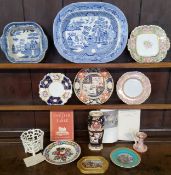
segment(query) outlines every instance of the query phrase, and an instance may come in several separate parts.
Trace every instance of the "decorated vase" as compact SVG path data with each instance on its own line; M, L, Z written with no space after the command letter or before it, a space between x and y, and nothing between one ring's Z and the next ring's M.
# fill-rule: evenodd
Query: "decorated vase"
M90 142L88 146L90 150L97 151L99 151L103 149L102 141L103 137L104 129L104 117L103 112L99 111L90 111L88 118L88 129Z

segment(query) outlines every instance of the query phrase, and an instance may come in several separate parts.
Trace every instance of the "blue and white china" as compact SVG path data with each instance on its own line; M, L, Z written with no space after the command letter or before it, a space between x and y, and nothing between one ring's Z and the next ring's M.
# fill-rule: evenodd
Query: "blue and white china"
M126 17L120 9L112 4L100 2L80 2L78 3L73 3L63 8L57 15L54 21L53 28L53 33L54 43L59 53L66 59L72 62L77 63L102 63L109 62L116 59L123 51L126 46L128 35L128 26Z
M72 94L72 84L70 79L63 74L61 73L49 73L44 76L44 78L40 81L39 88L39 94L40 98L44 101L49 105L62 105L66 103L71 96Z
M40 26L37 23L33 22L12 22L5 26L0 41L1 48L5 54L8 60L13 63L37 63L41 61L44 57L46 51L48 47L48 41L46 36L44 32Z

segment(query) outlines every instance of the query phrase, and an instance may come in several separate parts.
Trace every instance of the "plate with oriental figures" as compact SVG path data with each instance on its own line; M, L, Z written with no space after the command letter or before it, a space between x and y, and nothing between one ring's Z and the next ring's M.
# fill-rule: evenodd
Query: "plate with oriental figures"
M80 172L84 173L85 174L102 174L106 172L109 166L109 163L108 162L104 157L100 156L85 156L87 157L82 157L77 163L77 167L79 168Z
M148 25L150 26L145 25L144 26L140 26L135 28L131 33L130 38L128 41L128 50L129 50L131 55L134 60L140 63L151 63L160 62L165 58L170 47L170 43L169 39L166 34L164 30L160 27L155 25Z
M58 13L54 21L53 26L53 35L54 43L59 53L66 59L72 62L77 63L104 63L109 62L116 59L123 51L126 46L128 35L128 27L127 20L125 16L121 10L117 7L111 4L102 2L79 2L77 3L73 3L66 6Z
M10 62L15 63L37 63L41 61L44 57L46 51L48 47L48 41L46 36L44 32L40 26L37 23L33 22L12 22L5 26L4 31L3 29L3 34L1 37L1 48L6 55L7 58Z
M44 101L49 105L62 105L66 103L71 96L72 94L72 84L70 79L63 74L61 73L49 73L44 76L44 78L40 81L39 88L39 94L40 98Z
M110 155L110 158L112 162L116 165L120 167L127 168L132 168L137 166L141 162L141 158L138 153L137 153L131 149L124 147L122 148L118 148L112 151Z
M81 154L81 150L80 146L76 143L72 141L57 141L52 143L46 147L43 153L44 156L46 161L52 164L59 165L67 164L72 162L77 159L80 155Z
M106 102L110 97L112 94L114 88L114 84L113 79L111 75L106 69L94 68L91 68L87 69L83 69L78 72L76 76L74 81L74 85L73 85L75 93L79 100L86 104L102 104Z
M124 103L132 105L135 104L140 104L144 102L147 100L151 93L151 84L149 78L142 73L137 71L132 71L134 72L128 72L122 75L119 79L116 86L116 89L118 96Z

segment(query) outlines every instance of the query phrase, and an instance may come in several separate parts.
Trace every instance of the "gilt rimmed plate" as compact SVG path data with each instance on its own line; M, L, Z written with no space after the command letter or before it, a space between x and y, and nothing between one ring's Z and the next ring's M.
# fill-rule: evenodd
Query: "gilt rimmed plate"
M80 155L81 153L81 149L79 145L75 142L71 141L57 141L52 143L46 147L43 153L44 156L46 161L52 164L59 165L67 164L72 162L76 160Z
M160 27L155 25L145 25L137 27L136 27L131 33L130 37L128 41L128 50L129 50L131 55L134 60L140 63L151 63L160 62L165 58L170 47L170 43L169 39L166 34L164 30Z
M118 95L121 100L127 104L140 104L144 102L150 96L151 90L151 84L149 78L142 73L137 71L132 71L134 72L128 72L122 75L119 79L116 86L116 90Z
M48 41L46 36L44 32L40 26L37 23L33 22L12 22L5 26L3 33L1 37L1 48L6 55L7 58L10 62L15 63L37 63L41 61L44 57L46 51L48 47Z
M106 69L94 68L90 68L88 69L81 69L77 74L74 81L74 85L73 85L75 93L79 100L86 104L100 104L104 103L109 99L112 94L114 88L114 84L113 79L111 75Z
M79 169L81 173L88 174L102 174L106 172L109 166L109 165L108 161L103 157L101 156L84 156L86 157L82 157L77 163L77 166Z
M79 63L102 63L109 62L116 59L123 51L126 46L128 35L128 27L127 20L125 16L121 10L117 7L111 4L102 2L79 2L77 3L73 3L66 6L58 13L54 21L53 28L53 33L54 43L59 53L66 59L72 62Z
M110 155L110 158L112 162L116 165L120 167L127 168L132 168L137 166L141 162L141 158L138 153L137 153L131 149L124 147L122 148L118 148L112 151Z
M49 105L62 105L66 103L71 96L72 94L72 84L70 79L63 74L61 73L49 73L44 76L44 78L40 81L39 88L39 94L40 98L44 101Z

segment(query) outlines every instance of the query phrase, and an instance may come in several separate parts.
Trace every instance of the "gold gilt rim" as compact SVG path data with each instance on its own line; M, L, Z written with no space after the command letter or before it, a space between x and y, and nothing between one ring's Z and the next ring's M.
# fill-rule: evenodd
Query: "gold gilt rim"
M102 173L106 173L104 172L108 169L109 165L108 161L103 157L101 156L84 156L86 157L82 157L77 163L77 166L80 171L81 172L85 174L93 174ZM82 166L82 162L85 160L100 160L104 163L103 164L102 168L86 168Z

